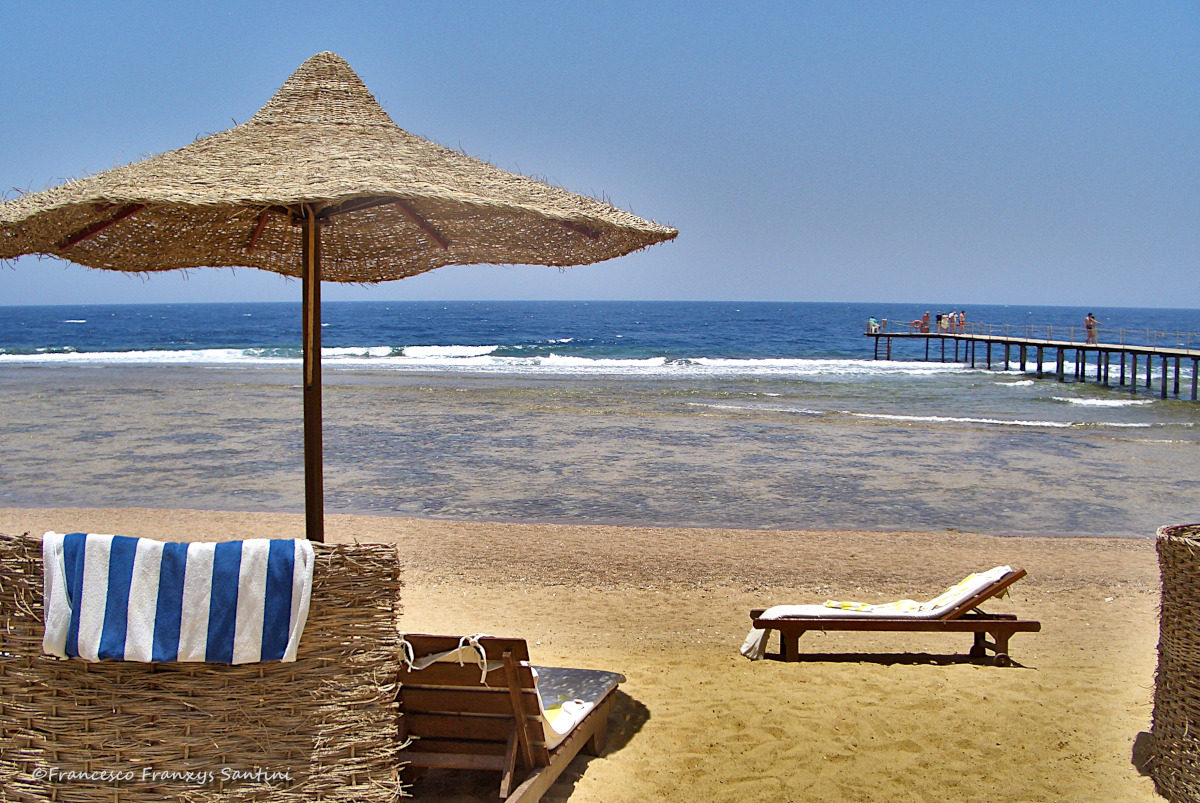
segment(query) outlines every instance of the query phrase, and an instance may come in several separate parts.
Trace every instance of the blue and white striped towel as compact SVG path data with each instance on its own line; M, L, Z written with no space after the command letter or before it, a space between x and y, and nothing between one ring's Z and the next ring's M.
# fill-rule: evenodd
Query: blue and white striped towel
M310 541L257 539L215 543L166 543L143 538L77 533L63 535L48 531L43 538L45 620L44 653L93 661L109 659L146 662L210 662L237 664L265 661L295 661L311 598L314 555Z

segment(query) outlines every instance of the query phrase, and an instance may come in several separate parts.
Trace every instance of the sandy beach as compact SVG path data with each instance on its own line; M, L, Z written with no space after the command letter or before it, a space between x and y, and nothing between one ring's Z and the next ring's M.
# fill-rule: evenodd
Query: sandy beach
M1153 539L997 537L954 532L774 531L494 524L337 515L327 519L328 541L395 543L404 566L403 631L464 634L478 632L526 638L535 663L615 670L627 676L612 718L608 749L601 758L578 759L544 799L573 801L970 801L1159 800L1150 779L1139 774L1131 759L1137 734L1149 730L1156 654L1159 581ZM1029 573L995 609L1042 621L1042 633L1015 635L1010 650L1016 666L1004 669L967 660L970 637L927 634L809 634L801 643L804 663L750 662L738 654L752 607L842 599L870 601L930 597L968 572L1002 564L1024 567ZM299 537L304 531L299 515L131 509L7 509L0 509L0 532L88 531L161 538ZM419 800L489 800L492 775L429 775L414 790Z

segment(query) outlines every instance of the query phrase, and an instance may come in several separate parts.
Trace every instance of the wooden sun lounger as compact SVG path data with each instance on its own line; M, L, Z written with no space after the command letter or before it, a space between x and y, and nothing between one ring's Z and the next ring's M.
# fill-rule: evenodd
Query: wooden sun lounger
M826 617L800 617L781 619L761 619L764 609L751 610L753 627L769 631L776 631L780 634L781 660L799 661L798 639L807 631L884 631L974 633L974 643L969 653L972 658L983 658L989 650L994 653L994 666L1010 666L1012 662L1008 652L1008 644L1012 635L1018 632L1040 632L1040 622L1020 620L1012 614L989 614L979 610L979 606L999 594L1026 575L1026 570L1017 568L1011 571L989 586L937 619L866 617L858 618Z
M487 673L486 684L481 682L481 668L475 663L439 662L417 671L402 670L400 695L401 738L413 737L412 745L403 752L406 781L411 782L428 767L500 771L499 798L510 803L538 801L577 754L584 750L597 757L605 748L609 713L615 701L615 688L608 692L560 744L549 750L525 640L499 637L479 637L489 661L500 661L504 666ZM458 648L458 636L405 635L417 658Z

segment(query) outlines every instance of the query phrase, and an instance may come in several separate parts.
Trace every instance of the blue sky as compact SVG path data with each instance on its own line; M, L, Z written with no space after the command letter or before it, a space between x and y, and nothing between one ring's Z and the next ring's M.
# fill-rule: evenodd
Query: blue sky
M847 301L1200 307L1200 2L994 2L580 3L262 2L253 3L5 3L6 79L0 98L0 187L32 190L175 148L249 118L305 58L326 49L345 57L400 127L509 169L538 176L680 229L679 239L618 260L564 271L542 267L453 267L371 288L325 285L325 299L633 299ZM257 270L203 270L136 277L25 257L0 272L0 304L297 300L299 284Z

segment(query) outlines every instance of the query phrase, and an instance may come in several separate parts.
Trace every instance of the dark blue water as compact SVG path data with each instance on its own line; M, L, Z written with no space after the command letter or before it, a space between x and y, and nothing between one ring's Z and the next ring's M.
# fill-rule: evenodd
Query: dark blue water
M322 306L323 344L326 348L354 348L426 346L494 346L500 356L540 356L552 354L598 359L694 359L869 358L871 343L862 337L864 322L871 316L888 320L888 330L906 331L908 323L928 310L910 305L878 304L636 302L335 302ZM0 354L27 355L61 352L98 353L256 349L266 356L297 355L300 343L300 310L297 304L262 304L97 305L0 307ZM1063 337L1073 327L1081 338L1083 317L1091 310L1105 324L1100 333L1107 339L1159 337L1177 341L1177 333L1200 333L1200 310L1163 309L980 306L964 308L972 328L989 326L999 331L1042 333L1049 327Z

